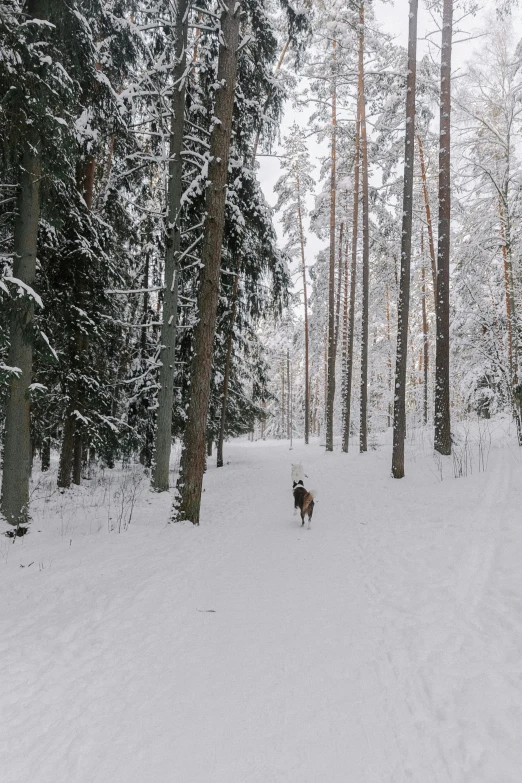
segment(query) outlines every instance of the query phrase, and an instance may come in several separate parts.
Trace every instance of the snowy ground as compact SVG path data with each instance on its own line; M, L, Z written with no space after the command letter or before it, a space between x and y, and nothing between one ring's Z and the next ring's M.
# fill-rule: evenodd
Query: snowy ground
M0 754L2 783L482 783L519 783L522 773L522 456L505 421L491 423L480 448L476 426L457 460L435 461L421 437L409 444L408 476L402 482L389 479L389 445L363 455L325 454L318 444L288 448L288 443L234 443L227 446L227 467L206 474L201 526L167 525L170 498L149 493L137 476L121 487L117 476L106 471L73 496L56 493L46 479L35 485L36 516L31 535L13 544L0 538ZM320 491L311 530L301 529L292 511L289 462L303 460L311 487ZM135 505L130 525L126 523L133 496Z

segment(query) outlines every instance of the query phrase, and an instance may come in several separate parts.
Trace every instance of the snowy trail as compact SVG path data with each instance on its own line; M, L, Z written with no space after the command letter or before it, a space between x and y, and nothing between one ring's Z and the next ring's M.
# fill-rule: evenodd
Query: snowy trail
M12 548L0 566L3 601L0 608L1 708L0 750L5 783L149 783L324 783L514 783L520 779L522 715L522 619L520 502L522 465L507 447L493 452L487 473L437 483L425 459L411 466L406 481L388 479L389 456L386 449L365 455L324 454L322 448L240 443L229 445L230 465L206 475L201 527L165 525L170 499L147 494L127 534L73 535L72 541L45 531ZM320 490L311 530L301 529L292 509L289 462L303 459L310 487Z

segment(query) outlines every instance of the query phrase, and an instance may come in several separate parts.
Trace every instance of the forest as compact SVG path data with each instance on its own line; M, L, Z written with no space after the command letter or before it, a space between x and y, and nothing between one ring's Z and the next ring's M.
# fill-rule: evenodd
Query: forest
M0 0L0 688L2 783L518 783L522 766L522 525L522 30L515 0L237 0Z
M487 33L474 37L464 31L474 6L432 3L428 50L417 59L417 3L410 3L408 49L379 26L372 3L251 2L194 6L168 0L3 1L1 5L1 338L2 514L19 536L28 528L31 467L51 468L51 455L58 454L57 487L79 486L92 465L142 464L155 491L168 491L171 443L180 440L182 453L171 518L199 522L203 475L215 443L218 468L229 437L320 439L327 451L372 448L380 433L393 426L392 476L404 477L406 428L432 425L435 452L451 455L453 420L510 413L522 442L520 415L521 278L519 223L521 71L509 7L494 8ZM276 207L270 207L261 185L264 161L274 154L280 162ZM452 80L453 39L480 47L465 72ZM306 245L311 231L324 245L312 259ZM295 117L285 134L280 127L285 111ZM319 152L319 170L311 159L311 149Z

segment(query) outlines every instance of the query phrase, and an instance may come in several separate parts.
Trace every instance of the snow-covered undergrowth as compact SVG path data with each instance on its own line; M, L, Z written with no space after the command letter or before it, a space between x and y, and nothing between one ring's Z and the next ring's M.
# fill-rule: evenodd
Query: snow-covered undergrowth
M167 524L171 497L151 493L139 469L98 472L80 488L64 494L55 491L54 475L38 476L32 486L34 519L30 535L15 542L0 538L0 691L2 783L273 783L516 783L522 768L522 524L522 456L508 420L463 425L456 428L455 458L434 459L426 433L408 432L407 478L396 482L389 477L390 449L387 440L365 455L325 454L317 443L288 450L288 442L235 442L227 446L227 466L217 471L212 462L205 478L201 526ZM311 531L301 529L292 509L290 463L303 460L310 488L319 490Z

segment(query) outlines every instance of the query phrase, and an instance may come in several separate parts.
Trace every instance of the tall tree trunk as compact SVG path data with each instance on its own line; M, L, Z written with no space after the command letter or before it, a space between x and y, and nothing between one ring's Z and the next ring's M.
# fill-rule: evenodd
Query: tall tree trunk
M57 481L57 486L61 488L69 488L71 483L71 475L73 463L76 426L76 417L73 415L76 408L74 400L71 400L66 410L66 414L64 423Z
M309 366L309 336L308 311L306 268L304 246L304 233L303 229L299 179L297 179L298 216L299 226L299 232L301 255L301 259L303 282L304 308L305 352L305 414L304 441L307 446L309 442L310 412Z
M399 290L397 342L394 400L394 414L392 472L394 478L404 478L404 452L406 429L406 384L410 291L413 202L415 120L416 60L418 0L410 0L409 22L408 67L406 105L406 119L405 152L402 223L400 286Z
M174 510L174 518L190 520L194 524L199 524L200 507L205 459L205 445L212 367L213 345L215 333L218 299L229 156L237 70L241 4L235 0L225 0L221 16L221 40L219 51L216 97L214 111L215 121L210 138L210 158L206 196L206 213L201 260L202 264L198 297L198 320L194 336L194 354L191 367L190 382L190 393L180 472L177 486L179 497Z
M449 290L451 196L450 168L451 116L451 67L453 0L443 0L443 16L441 60L440 121L439 174L439 205L438 228L436 332L435 414L435 430L434 449L442 455L451 455L450 385L449 380L450 375Z
M519 343L517 330L516 305L514 290L511 240L510 239L509 212L507 199L509 195L505 191L499 198L499 209L501 233L503 260L507 327L508 333L508 358L510 382L512 397L512 412L515 420L519 445L522 445L522 429L521 408L517 400L519 396L517 389L518 383Z
M50 469L51 451L51 440L49 436L44 436L44 437L41 449L41 471L44 472L48 471Z
M239 269L235 277L233 286L232 297L233 302L231 311L229 333L227 339L227 348L223 382L222 401L220 419L220 425L217 444L217 468L222 467L224 463L223 456L223 447L226 422L229 382L233 340L233 329L235 320L237 305L237 299L239 283Z
M364 9L364 1L360 7L359 70L360 131L362 167L362 202L363 236L362 279L362 311L361 334L361 368L360 391L360 453L367 452L367 406L368 384L368 351L369 329L369 201L367 140L365 106L364 66L364 38L365 34Z
M74 440L73 458L72 481L75 485L80 485L81 481L82 458L83 454L83 445L81 432L79 428L77 427Z
M391 346L391 323L390 310L389 287L386 283L385 300L386 298L386 332L388 344L388 359L387 363L388 373L388 390L390 402L388 404L388 427L391 426L393 415L393 390L392 369Z
M281 416L281 438L284 439L285 429L285 409L286 411L285 404L285 372L284 361L282 367L282 381Z
M152 486L157 491L169 491L169 467L172 438L172 411L174 392L174 381L178 301L178 284L180 237L179 219L180 215L182 190L182 162L183 132L186 90L186 79L184 75L186 70L188 21L188 0L177 0L175 28L177 35L173 76L177 88L172 91L170 140L169 147L169 171L165 257L165 282L161 337L161 345L158 402L152 475Z
M505 297L506 314L508 337L508 359L510 379L511 386L515 381L513 343L513 319L514 301L513 280L510 247L508 249L508 242L506 236L506 223L505 219L502 196L499 194L499 209L504 275Z
M428 419L428 381L429 359L429 333L427 317L426 298L425 268L423 263L421 273L422 271L422 310L423 332L423 371L424 375L423 380L423 422L426 426Z
M337 355L339 336L340 319L341 299L341 294L343 278L343 244L344 222L341 222L340 226L339 235L338 260L338 271L337 284L335 325L334 348L335 355Z
M333 451L333 428L335 389L335 254L336 228L336 97L336 41L333 40L333 66L334 70L331 112L331 165L330 188L330 235L329 258L329 292L328 315L328 372L326 410L326 451Z
M3 470L1 510L8 523L19 528L29 521L29 484L31 469L30 407L29 388L32 381L32 363L33 359L32 336L34 309L33 299L26 295L13 300L10 313L8 365L17 368L17 373L10 376L8 395L5 411L5 423L3 457L4 466ZM32 287L36 271L37 241L40 212L40 198L41 164L39 153L39 140L36 129L31 129L24 143L19 188L17 198L17 213L14 230L14 246L13 277ZM28 9L29 16L33 17L40 6L39 2L31 2Z
M344 282L343 295L343 309L342 332L342 349L341 358L342 380L342 389L343 407L346 394L346 370L348 339L348 326L349 304L349 244L347 240L345 244L343 278ZM344 428L344 406L343 408L342 419Z
M352 243L352 253L350 283L350 294L348 328L346 353L345 374L346 379L345 394L342 451L347 453L349 448L349 440L351 420L351 397L353 370L353 356L355 321L355 302L357 267L357 258L359 202L360 156L360 97L359 95L356 122L354 171L353 204Z
M427 180L422 139L419 133L417 136L422 182L428 235L430 256L433 282L434 301L436 304L437 298L437 264L434 243L432 219L427 184Z
M287 435L288 439L291 439L291 412L292 400L291 395L290 372L290 358L289 349L287 349L287 381L288 395L287 418Z

